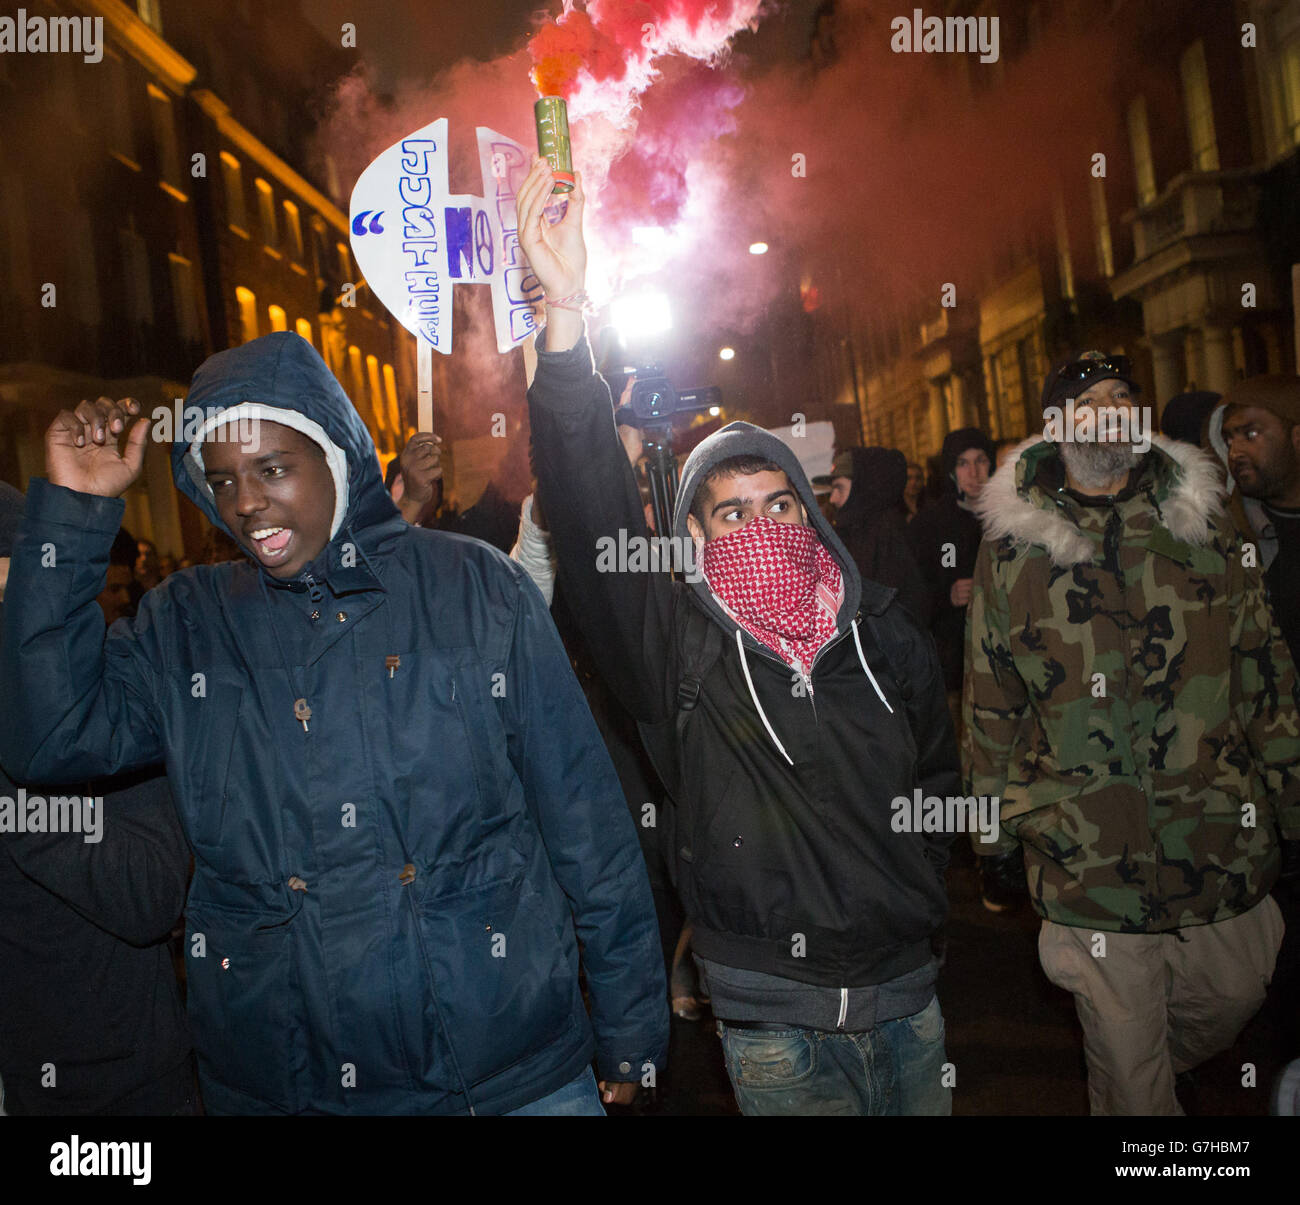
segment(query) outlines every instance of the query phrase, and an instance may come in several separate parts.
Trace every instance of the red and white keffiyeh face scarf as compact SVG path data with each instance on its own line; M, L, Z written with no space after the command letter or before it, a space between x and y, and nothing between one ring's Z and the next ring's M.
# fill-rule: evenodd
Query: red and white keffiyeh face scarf
M761 514L738 530L703 544L702 568L707 583L729 614L746 630L801 673L808 674L818 649L836 633L838 612L844 597L842 575L838 565L810 526L778 522Z

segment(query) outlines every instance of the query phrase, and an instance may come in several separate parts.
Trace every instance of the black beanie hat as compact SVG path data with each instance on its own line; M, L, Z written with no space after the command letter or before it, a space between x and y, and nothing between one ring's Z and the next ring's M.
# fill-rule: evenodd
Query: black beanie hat
M984 451L989 459L990 472L994 468L996 461L994 446L988 436L977 427L967 427L950 432L944 439L941 452L944 473L949 476L955 473L957 460L964 453L973 448Z
M1064 356L1055 361L1045 380L1041 397L1041 408L1044 412L1051 406L1061 407L1069 398L1076 398L1097 382L1108 379L1122 379L1136 395L1141 389L1132 376L1116 370L1111 365L1118 360L1128 361L1125 357L1108 355L1097 350L1088 350ZM1077 362L1097 360L1098 368L1081 378L1062 379L1060 374L1069 365Z
M12 555L12 550L16 539L18 527L25 509L25 496L13 486L0 480L0 557L8 557Z

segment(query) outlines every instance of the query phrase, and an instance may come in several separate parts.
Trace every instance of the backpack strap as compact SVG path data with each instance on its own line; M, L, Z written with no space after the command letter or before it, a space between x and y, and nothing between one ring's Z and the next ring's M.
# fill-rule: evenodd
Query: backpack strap
M679 642L681 670L677 692L676 731L679 740L683 738L688 720L699 699L702 681L723 651L723 635L719 625L698 607L689 604L684 608L685 616Z

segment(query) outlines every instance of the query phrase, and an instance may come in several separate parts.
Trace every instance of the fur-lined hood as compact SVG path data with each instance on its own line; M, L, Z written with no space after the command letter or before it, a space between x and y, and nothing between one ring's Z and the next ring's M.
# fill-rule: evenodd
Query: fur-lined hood
M1096 545L1073 520L1069 511L1033 481L1045 459L1059 455L1056 445L1036 434L1017 446L1011 458L990 478L972 507L983 523L986 539L995 540L1007 537L1018 545L1043 547L1056 567L1066 568L1094 558ZM1223 513L1224 486L1211 455L1194 447L1152 433L1150 456L1156 457L1158 517L1170 534L1180 541L1199 547L1209 543L1214 533L1213 519Z

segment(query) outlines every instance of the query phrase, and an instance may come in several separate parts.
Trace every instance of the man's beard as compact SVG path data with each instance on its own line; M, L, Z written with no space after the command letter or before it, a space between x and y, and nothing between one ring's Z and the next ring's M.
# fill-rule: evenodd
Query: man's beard
M1104 489L1118 479L1125 479L1141 460L1143 455L1129 443L1066 442L1059 445L1062 459L1070 476L1085 489Z

